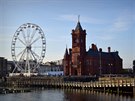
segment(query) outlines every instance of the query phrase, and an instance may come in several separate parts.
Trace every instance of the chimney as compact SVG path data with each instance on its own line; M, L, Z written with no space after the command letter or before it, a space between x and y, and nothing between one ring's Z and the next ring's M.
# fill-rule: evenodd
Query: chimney
M92 44L92 50L94 50L95 46L96 45Z
M99 48L99 52L102 52L102 48Z
M111 52L111 48L109 46L108 48L108 52Z
M70 47L69 49L69 55L73 54L72 53L72 49Z
M92 49L92 50L97 51L98 51L97 46L94 44L91 45Z

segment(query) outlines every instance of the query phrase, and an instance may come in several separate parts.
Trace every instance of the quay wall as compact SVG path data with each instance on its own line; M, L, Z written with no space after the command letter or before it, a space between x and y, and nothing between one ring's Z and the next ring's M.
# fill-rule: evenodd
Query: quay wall
M110 78L112 79L105 78L107 79L103 78L99 78L99 80L95 79L95 78L90 80L86 82L82 82L77 80L78 81L74 81L69 79L69 81L63 77L8 77L6 81L6 86L11 87L15 87L13 88L18 87L22 88L33 87L41 87L50 88L48 87L55 88L71 88L82 89L95 90L104 92L108 91L106 92L114 92L119 94L120 93L133 93L131 94L135 95L135 78L127 78L129 79L125 78L126 79L122 78L116 79Z

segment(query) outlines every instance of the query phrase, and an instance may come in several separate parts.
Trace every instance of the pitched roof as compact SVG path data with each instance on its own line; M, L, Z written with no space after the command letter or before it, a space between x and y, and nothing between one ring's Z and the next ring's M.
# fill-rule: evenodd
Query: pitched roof
M78 21L77 25L75 29L76 30L83 30L79 21Z
M64 56L67 57L68 53L68 51L67 46L65 52Z
M87 52L88 56L98 57L99 56L99 52L97 51L92 50L94 49L89 49Z
M116 59L116 58L120 58L117 51L115 52L101 52L102 57L103 57L107 58L112 57ZM90 49L87 51L87 55L90 56L95 57L99 57L100 53L99 55L100 52L98 51L92 50L94 49Z

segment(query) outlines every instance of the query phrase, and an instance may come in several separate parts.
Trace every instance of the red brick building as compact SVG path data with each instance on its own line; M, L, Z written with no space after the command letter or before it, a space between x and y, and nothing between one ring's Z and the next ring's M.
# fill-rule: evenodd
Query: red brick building
M86 51L86 30L83 30L79 21L78 22L76 28L72 30L72 34L71 32L72 38L72 49L71 47L68 51L67 47L64 56L63 62L64 68L64 75L79 75L77 76L86 75L91 75L108 74L116 74L121 72L122 68L122 60L118 54L118 51L114 52L111 52L111 48L109 46L108 48L108 52L102 52L102 50L100 47L99 51L97 47L95 44L92 44L91 49L90 47L88 51Z

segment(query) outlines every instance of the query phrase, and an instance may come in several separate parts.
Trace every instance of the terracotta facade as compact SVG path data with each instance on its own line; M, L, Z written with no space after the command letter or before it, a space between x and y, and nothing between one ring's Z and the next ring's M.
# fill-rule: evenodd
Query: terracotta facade
M77 25L75 29L73 29L71 34L72 36L72 49L71 47L68 51L67 47L64 56L63 62L64 68L64 75L76 75L80 76L85 75L92 75L109 74L117 74L121 72L122 68L122 60L119 55L118 52L119 51L113 52L111 52L111 48L109 46L108 48L108 52L102 52L102 51L101 47L99 50L95 44L92 44L91 49L90 47L88 51L86 51L86 30L83 30L79 21L78 21Z

